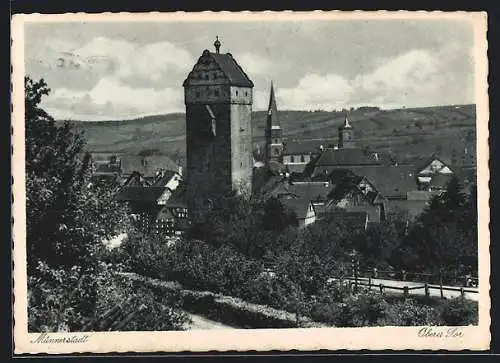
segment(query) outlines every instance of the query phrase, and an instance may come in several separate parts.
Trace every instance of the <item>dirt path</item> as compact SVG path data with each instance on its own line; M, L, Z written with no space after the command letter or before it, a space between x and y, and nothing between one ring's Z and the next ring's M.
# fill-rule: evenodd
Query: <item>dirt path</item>
M188 323L184 326L186 330L200 330L221 329L235 329L234 327L228 326L223 324L206 318L202 316L189 313L185 313L191 318L191 323Z

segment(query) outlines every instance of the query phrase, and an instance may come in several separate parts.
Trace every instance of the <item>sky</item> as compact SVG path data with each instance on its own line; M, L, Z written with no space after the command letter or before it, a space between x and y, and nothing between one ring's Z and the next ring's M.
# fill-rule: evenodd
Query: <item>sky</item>
M254 110L265 110L268 104L270 83L274 82L278 107L282 110L331 110L369 105L384 108L414 107L474 103L474 87L473 28L470 23L456 20L329 20L278 21L116 22L26 23L25 28L25 73L35 79L44 78L52 91L41 105L57 119L90 120L126 119L143 116L184 111L183 81L205 49L214 50L213 43L217 34L222 44L221 53L230 52L254 83Z

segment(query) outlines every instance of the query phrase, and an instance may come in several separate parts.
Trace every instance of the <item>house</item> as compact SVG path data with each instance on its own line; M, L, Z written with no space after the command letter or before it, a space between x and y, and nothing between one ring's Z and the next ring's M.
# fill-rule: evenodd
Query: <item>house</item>
M305 198L286 198L281 200L282 204L289 210L293 212L297 218L299 228L303 228L315 222L316 220L316 216L314 208L311 202Z
M182 175L182 169L167 156L161 155L142 156L134 155L121 155L121 176L123 181L125 181L134 173L140 173L147 183L152 183L157 179L161 172L168 171L175 171Z
M420 189L430 189L430 184L433 176L440 175L450 176L454 174L454 172L449 165L437 156L433 154L429 158L422 160L418 160L414 162L417 166L415 169L415 173L417 177L418 184ZM442 182L442 177L438 182Z
M327 140L305 140L301 141L293 140L288 140L283 143L284 146L283 151L283 164L286 168L287 172L291 174L302 174L309 163L317 158L321 153L331 142Z
M367 214L368 222L373 223L378 223L385 219L385 202L383 198L369 182L366 178L353 175L348 177L341 182L337 183L329 195L328 211L340 209L342 209L346 212L363 212Z
M141 185L128 185L121 188L115 197L116 200L128 203L133 213L139 220L143 228L150 232L160 233L161 231L169 235L178 234L182 234L188 226L188 220L187 205L185 199L185 187L179 186L173 190L164 185L143 186Z
M92 175L92 181L110 181L114 180L118 181L121 175L121 160L115 155L109 155L105 158L100 157L95 154L91 155Z

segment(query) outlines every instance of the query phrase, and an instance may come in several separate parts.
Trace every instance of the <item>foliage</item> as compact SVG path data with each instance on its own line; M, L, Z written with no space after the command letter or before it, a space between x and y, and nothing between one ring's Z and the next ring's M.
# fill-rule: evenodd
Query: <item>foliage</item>
M411 249L416 255L414 268L430 269L434 266L434 273L439 269L454 270L458 269L457 262L463 256L477 256L477 218L476 191L474 186L469 195L464 194L457 178L453 176L450 180L444 193L433 198L428 206L413 226L405 243L405 247Z
M30 331L81 330L99 311L101 286L109 286L102 282L112 283L112 276L105 271L100 260L105 256L110 257L103 242L121 233L133 233L133 226L128 217L127 209L117 203L113 197L118 186L112 183L106 184L92 181L90 156L82 151L86 141L82 134L74 130L69 122L59 124L39 106L42 98L51 92L44 80L36 82L26 76L25 83L27 235L28 295L28 323ZM118 303L122 297L131 293L117 290L109 297ZM164 315L168 326L177 324L175 316ZM147 302L148 294L144 292L143 300ZM140 314L152 313L146 309Z
M457 298L446 300L443 304L438 307L438 310L442 324L442 325L457 326L476 325L478 322L478 305L476 302L458 297Z
M416 300L408 298L400 301L396 301L388 305L386 313L384 325L397 326L413 326L434 325L438 325L439 317L436 310L430 306L418 303Z

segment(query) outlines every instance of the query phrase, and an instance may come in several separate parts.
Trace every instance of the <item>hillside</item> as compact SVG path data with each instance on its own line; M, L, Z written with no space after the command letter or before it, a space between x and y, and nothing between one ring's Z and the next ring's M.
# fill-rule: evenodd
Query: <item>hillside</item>
M352 110L349 115L363 146L394 154L400 160L429 155L434 151L445 159L450 159L454 149L460 158L466 146L469 151L475 150L475 105L461 105L378 111ZM146 149L156 149L183 162L185 158L185 114L169 114L165 115L150 116L131 120L102 121L98 122L82 121L73 121L77 128L85 132L88 151L94 152L131 153L135 154ZM285 137L289 139L337 139L337 129L343 122L344 114L340 112L314 111L285 111L278 112ZM266 116L267 111L258 111L253 113L253 132L254 146L263 145Z

